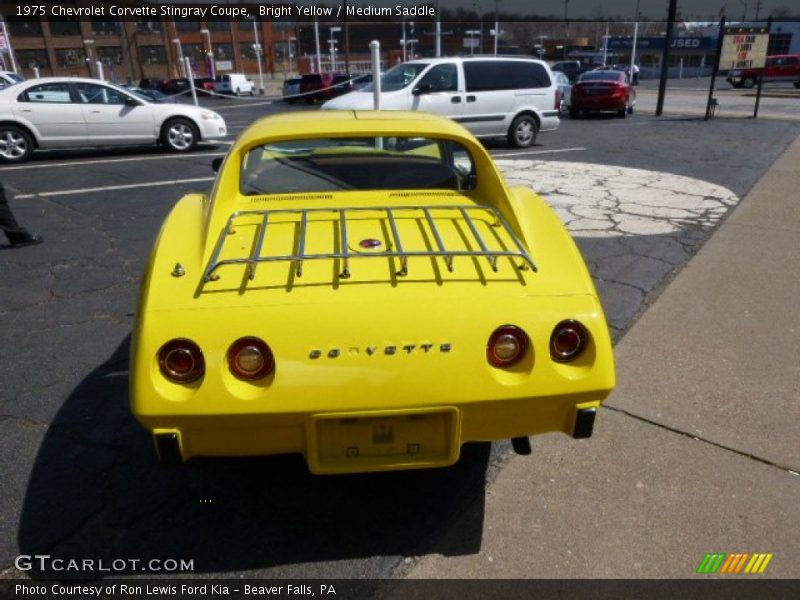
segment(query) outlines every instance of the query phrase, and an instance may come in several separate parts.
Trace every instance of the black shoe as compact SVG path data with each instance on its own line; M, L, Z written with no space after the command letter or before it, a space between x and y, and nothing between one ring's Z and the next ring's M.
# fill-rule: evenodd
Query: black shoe
M11 247L18 247L41 244L44 240L40 234L31 234L19 240L11 242Z

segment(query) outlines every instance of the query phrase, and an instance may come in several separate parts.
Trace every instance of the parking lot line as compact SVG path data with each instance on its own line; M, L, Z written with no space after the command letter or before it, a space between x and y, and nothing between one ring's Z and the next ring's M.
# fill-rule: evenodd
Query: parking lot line
M548 150L536 150L516 152L501 154L491 154L495 158L500 158L517 156L541 154L560 153L580 151L585 151L588 149L584 147L577 147L573 148L560 149Z
M52 163L46 162L41 163L17 166L3 167L0 172L23 170L42 168L47 168L67 166L89 165L128 162L133 161L158 160L196 157L201 156L224 156L226 152L209 152L207 153L202 153L171 155L144 156L113 159L105 159L82 161L78 160L69 162ZM226 143L221 141L216 143Z
M202 178L196 178L177 180L170 180L162 181L99 187L65 190L15 195L14 199L25 199L37 197L48 197L66 195L70 195L129 189L174 185L190 183L213 181L215 177L204 177Z

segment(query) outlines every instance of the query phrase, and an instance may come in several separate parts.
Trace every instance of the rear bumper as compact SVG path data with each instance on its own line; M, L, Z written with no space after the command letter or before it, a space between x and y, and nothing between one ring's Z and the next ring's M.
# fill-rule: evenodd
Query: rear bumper
M553 398L525 398L510 400L477 402L453 406L417 406L401 409L329 413L138 417L153 434L157 453L163 462L180 462L195 456L246 456L297 453L303 454L312 473L328 474L442 467L455 463L459 459L461 446L468 442L497 440L561 431L575 438L586 438L592 435L595 413L606 393L595 393Z
M571 109L587 110L612 111L621 110L625 108L625 98L613 97L584 97L576 98L572 97Z

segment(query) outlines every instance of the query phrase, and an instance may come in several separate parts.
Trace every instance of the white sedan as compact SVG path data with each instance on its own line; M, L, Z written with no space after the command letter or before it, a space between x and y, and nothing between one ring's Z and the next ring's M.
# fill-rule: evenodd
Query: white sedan
M116 86L99 80L76 78L42 78L23 81L0 90L0 162L21 162L29 158L34 149L98 146L111 146L159 143L171 151L184 152L192 150L199 141L224 137L227 132L224 119L214 111L189 105L151 103Z

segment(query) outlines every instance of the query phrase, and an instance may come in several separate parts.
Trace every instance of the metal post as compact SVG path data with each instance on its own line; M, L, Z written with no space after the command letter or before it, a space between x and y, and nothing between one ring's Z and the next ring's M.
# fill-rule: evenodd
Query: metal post
M670 0L664 50L662 56L662 64L658 95L656 111L656 116L661 116L663 112L664 98L666 90L670 49L672 42L674 26L677 9L677 0Z
M494 55L497 56L498 52L498 41L500 32L499 27L499 21L498 8L499 0L495 0L495 19L494 42Z
M35 78L39 78L40 77L40 73L38 65L33 67L34 76Z
M762 90L763 80L764 73L766 69L766 63L760 71L755 105L754 110L753 118L757 118L759 109ZM772 17L770 16L768 20L767 29L767 35L769 40L769 35L771 31Z
M374 39L369 45L371 53L372 69L373 104L374 110L380 110L381 82L380 51L380 42Z
M405 23L405 19L403 16L402 21L402 37L401 39L402 47L403 63L407 62L407 40Z
M435 8L436 12L435 33L435 57L441 57L441 21L439 7L439 0L436 0L436 4Z
M172 42L176 45L178 53L179 70L178 74L184 77L188 77L189 76L186 71L184 57L182 49L181 40L178 38L173 38Z
M264 84L262 64L262 52L261 45L259 39L257 24L257 19L254 15L253 20L253 27L255 42L255 49L257 56L257 60L258 70L260 85L260 95L264 95Z
M96 66L97 78L102 81L105 81L104 76L103 66L101 61L98 59L95 63Z
M198 100L194 83L193 73L191 71L191 61L189 57L184 57L184 66L186 71L188 75L188 79L193 100L195 106L199 106Z
M720 21L716 56L712 72L708 98L707 103L705 118L704 120L709 120L711 113L712 103L715 84L715 80L719 67L725 31L726 18L723 16Z
M634 85L634 74L635 64L636 48L638 36L638 20L637 20L635 24L632 49L631 53L630 74L631 85ZM638 19L638 14L636 18Z
M603 51L603 66L607 66L607 49L609 37L609 24L607 21L606 25L606 29L604 38Z
M322 72L321 59L320 41L319 36L319 26L317 18L315 16L314 23L315 38L316 52L317 72Z

